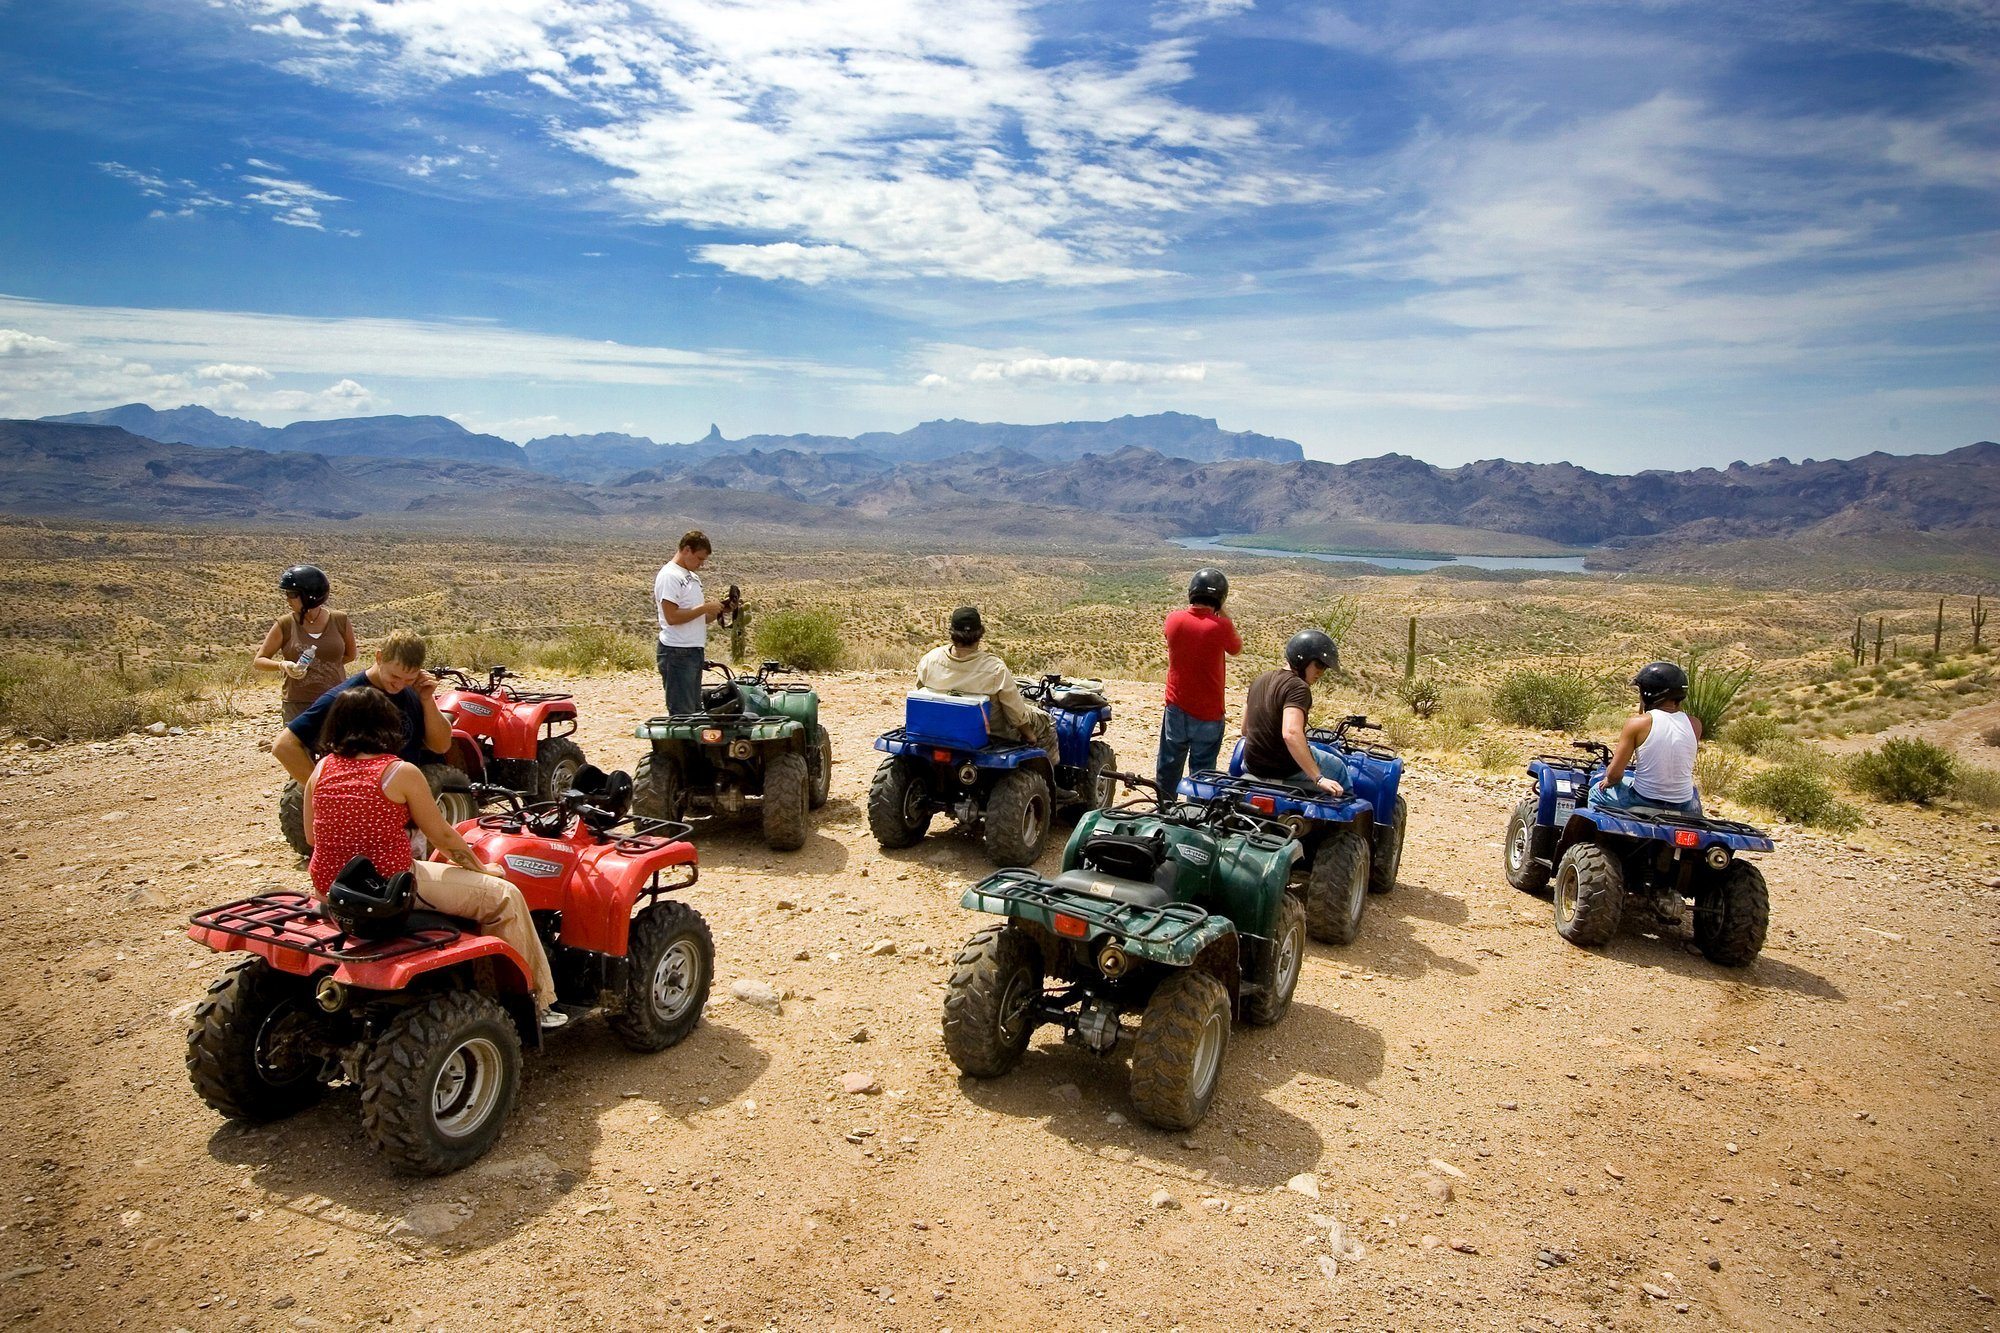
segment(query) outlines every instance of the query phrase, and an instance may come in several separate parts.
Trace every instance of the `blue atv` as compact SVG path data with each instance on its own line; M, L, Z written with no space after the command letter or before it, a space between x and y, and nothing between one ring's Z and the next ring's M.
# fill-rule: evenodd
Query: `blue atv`
M1182 779L1180 796L1203 803L1229 794L1261 814L1287 822L1302 846L1308 933L1319 942L1344 945L1356 938L1368 893L1386 893L1395 887L1408 819L1407 801L1399 792L1404 763L1395 750L1378 742L1359 742L1351 733L1381 730L1364 716L1352 714L1330 729L1308 728L1308 742L1338 751L1349 767L1350 791L1339 799L1286 780L1260 779L1244 773L1242 740L1234 747L1227 772L1203 771Z
M1768 889L1757 865L1739 858L1743 852L1769 852L1775 845L1766 833L1746 823L1644 806L1610 812L1587 804L1588 792L1609 764L1612 749L1599 741L1572 742L1585 756L1545 753L1526 766L1536 790L1514 808L1505 836L1505 874L1511 886L1537 893L1554 880L1554 923L1561 937L1581 947L1597 947L1613 939L1630 906L1647 908L1660 925L1679 928L1686 902L1693 902L1693 939L1703 956L1720 965L1741 968L1756 959L1766 939L1770 914Z
M917 689L907 696L905 725L877 737L874 747L888 754L871 781L868 805L870 830L884 850L904 849L923 839L936 813L950 813L961 825L983 824L985 848L992 861L1001 867L1031 865L1040 853L1057 806L1103 807L1114 795L1115 752L1101 737L1111 718L1111 708L1098 683L1047 675L1036 681L1016 682L1025 698L1050 712L1058 743L1058 762L1052 765L1046 751L1030 743L992 737L989 728L990 700Z

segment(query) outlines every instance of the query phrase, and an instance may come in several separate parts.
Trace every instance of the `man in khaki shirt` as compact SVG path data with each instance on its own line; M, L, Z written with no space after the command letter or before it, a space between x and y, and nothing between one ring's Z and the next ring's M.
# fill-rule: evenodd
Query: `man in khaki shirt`
M1047 713L1028 702L1020 693L1011 670L999 656L981 647L985 629L977 607L960 607L950 617L950 642L928 652L917 665L918 686L945 693L988 698L993 703L992 734L1005 738L1026 740L1047 750L1052 764L1056 762L1056 740L1053 724Z

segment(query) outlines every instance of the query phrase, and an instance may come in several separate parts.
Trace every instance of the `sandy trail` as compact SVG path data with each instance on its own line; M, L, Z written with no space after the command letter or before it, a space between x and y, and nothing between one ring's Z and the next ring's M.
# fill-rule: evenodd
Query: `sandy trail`
M190 910L301 877L275 831L276 765L256 748L276 717L177 737L4 754L0 786L11 834L0 894L1 1087L10 1128L0 1215L0 1317L48 1327L164 1329L407 1327L1002 1328L1991 1328L2000 1281L1994 1134L2000 1020L1993 980L2000 930L1994 837L1930 817L1891 816L1856 842L1793 834L1765 862L1776 909L1770 948L1750 970L1724 973L1673 941L1633 934L1594 954L1556 938L1544 902L1504 887L1498 833L1524 780L1412 770L1410 839L1397 892L1373 901L1353 947L1313 947L1291 1015L1275 1029L1236 1029L1215 1110L1192 1134L1160 1134L1132 1118L1123 1068L1041 1037L1016 1074L988 1085L959 1081L937 1038L947 959L982 920L956 906L961 886L986 868L976 843L947 833L896 855L875 848L861 812L875 734L899 715L900 679L848 674L821 681L836 750L833 798L801 853L768 853L747 824L700 829L704 877L690 896L716 929L719 981L704 1025L673 1051L637 1058L588 1020L529 1062L518 1116L490 1158L459 1176L422 1181L391 1176L366 1149L352 1090L274 1128L226 1125L196 1100L180 1067L185 1009L224 964L182 936ZM580 682L585 748L597 762L629 767L657 683L631 675ZM1128 766L1149 767L1158 687L1114 683L1114 742ZM727 983L750 976L792 991L779 1015L729 1000ZM1327 1275L1328 1226L1335 1218L1363 1249ZM842 1095L838 1077L873 1072L882 1095ZM1286 1187L1301 1172L1317 1180L1318 1201Z

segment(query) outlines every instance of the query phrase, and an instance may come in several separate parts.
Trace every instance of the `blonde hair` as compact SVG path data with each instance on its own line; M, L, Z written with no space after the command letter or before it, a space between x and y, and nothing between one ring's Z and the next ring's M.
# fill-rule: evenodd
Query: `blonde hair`
M382 641L377 651L380 658L412 670L421 669L424 665L427 653L427 645L423 637L412 630L400 629L393 632Z

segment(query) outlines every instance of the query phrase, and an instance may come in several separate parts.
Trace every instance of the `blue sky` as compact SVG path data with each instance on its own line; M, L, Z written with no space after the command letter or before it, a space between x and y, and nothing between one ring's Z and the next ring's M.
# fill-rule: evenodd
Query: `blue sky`
M1495 455L1619 469L1956 448L2000 429L2000 2L1877 3L1293 4L1236 0L1029 4L1000 0L214 0L210 3L0 3L0 414L29 416L130 402L197 403L270 422L371 412L437 413L513 438L608 429L693 440L718 421L726 433L899 429L932 417L1043 422L1175 409L1298 440L1330 460L1399 451L1448 465Z

